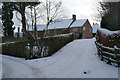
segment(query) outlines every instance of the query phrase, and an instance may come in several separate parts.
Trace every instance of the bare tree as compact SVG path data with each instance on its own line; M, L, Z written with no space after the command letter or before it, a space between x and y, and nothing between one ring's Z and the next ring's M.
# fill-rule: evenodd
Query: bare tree
M2 6L1 8L2 3L0 3L0 36L3 35L3 30L2 23L1 18L2 20Z
M100 7L99 5L98 10L99 12L101 17L108 13L110 9L110 4L107 2L99 2Z
M41 18L46 22L46 26L44 34L44 38L45 37L47 36L46 32L47 34L48 27L51 22L61 19L65 17L63 13L64 11L62 6L62 2L57 0L45 0L45 2L42 2L42 7L41 14Z
M30 5L29 8L31 10L26 12L26 13L28 17L27 20L28 28L29 30L29 26L31 23L33 32L34 33L30 32L30 34L35 38L33 39L37 39L38 38L37 27L37 21L40 19L41 15L40 14L41 10L41 6L39 5ZM29 22L30 22L30 23L29 24Z
M38 5L40 3L38 2L16 2L12 3L13 5L13 9L19 12L20 13L22 18L21 17L22 21L21 19L22 24L23 34L24 36L26 32L26 18L25 13L26 7L32 4L33 5ZM30 0L28 0L28 1L29 1Z
M35 6L30 4L28 7L29 7L30 11L24 13L26 13L28 17L26 20L26 22L28 25L29 28L29 23L27 22L31 22L32 26L33 34L31 31L30 34L35 38L39 37L37 35L37 28L36 24L37 26L37 21L42 19L47 25L46 26L45 31L43 36L45 37L46 35L46 31L47 33L48 25L51 23L49 22L55 21L66 17L64 16L63 12L64 10L62 8L62 2L61 1L53 0L45 0L45 2L43 2L39 5Z

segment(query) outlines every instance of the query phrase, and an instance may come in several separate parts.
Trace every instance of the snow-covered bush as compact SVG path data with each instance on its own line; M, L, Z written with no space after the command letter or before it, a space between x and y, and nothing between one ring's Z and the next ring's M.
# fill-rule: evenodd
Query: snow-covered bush
M99 29L97 32L97 37L99 37L99 40L98 41L105 46L112 47L112 49L115 45L120 48L120 31L110 31L106 29Z

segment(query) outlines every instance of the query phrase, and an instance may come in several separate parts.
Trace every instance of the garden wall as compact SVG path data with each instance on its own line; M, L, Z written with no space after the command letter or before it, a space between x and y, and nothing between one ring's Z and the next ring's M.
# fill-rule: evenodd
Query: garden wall
M74 40L74 39L78 39L76 38L80 37L75 34L71 33L70 34L66 34L52 37L48 37L41 39L33 41L29 41L19 42L10 43L2 44L2 54L9 55L22 58L29 58L29 59L41 57L51 56L52 54L56 52L68 43Z

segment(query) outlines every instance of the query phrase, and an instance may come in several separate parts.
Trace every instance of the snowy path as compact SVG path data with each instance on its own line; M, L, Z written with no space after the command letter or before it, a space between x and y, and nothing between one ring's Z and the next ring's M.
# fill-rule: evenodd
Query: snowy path
M38 73L40 74L42 72L38 71L40 70L38 69L23 62L22 61L24 60L20 59L19 60L9 57L3 56L2 61L3 62L2 65L3 73L2 77L5 78L31 78L35 77L33 78L38 77L44 77L41 75L36 74Z
M111 66L107 64L104 62L100 61L99 57L95 54L97 54L97 50L95 45L94 43L94 39L88 39L84 40L76 40L70 43L56 53L52 56L47 58L38 59L34 60L26 61L22 59L5 56L3 56L3 72L4 72L3 76L6 77L25 77L48 78L118 78L118 68L113 66Z

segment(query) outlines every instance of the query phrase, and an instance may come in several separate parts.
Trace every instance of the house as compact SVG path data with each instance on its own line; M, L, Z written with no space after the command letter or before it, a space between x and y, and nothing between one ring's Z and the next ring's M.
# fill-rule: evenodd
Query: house
M79 35L81 39L82 37L83 39L86 38L92 38L93 36L92 32L92 28L90 24L88 19L82 19L76 20L76 14L75 16L74 14L72 19L63 19L58 21L52 22L50 23L48 27L47 36L52 36L57 35L64 34L68 31L71 33L75 33ZM37 32L39 33L37 33L39 37L42 37L46 26L44 25L37 25ZM32 30L32 26L29 26L29 27L28 31L33 32L34 31L34 27Z
M96 34L98 29L100 29L100 25L98 23L94 23L96 24L93 24L92 29L93 27L93 36L94 38Z

